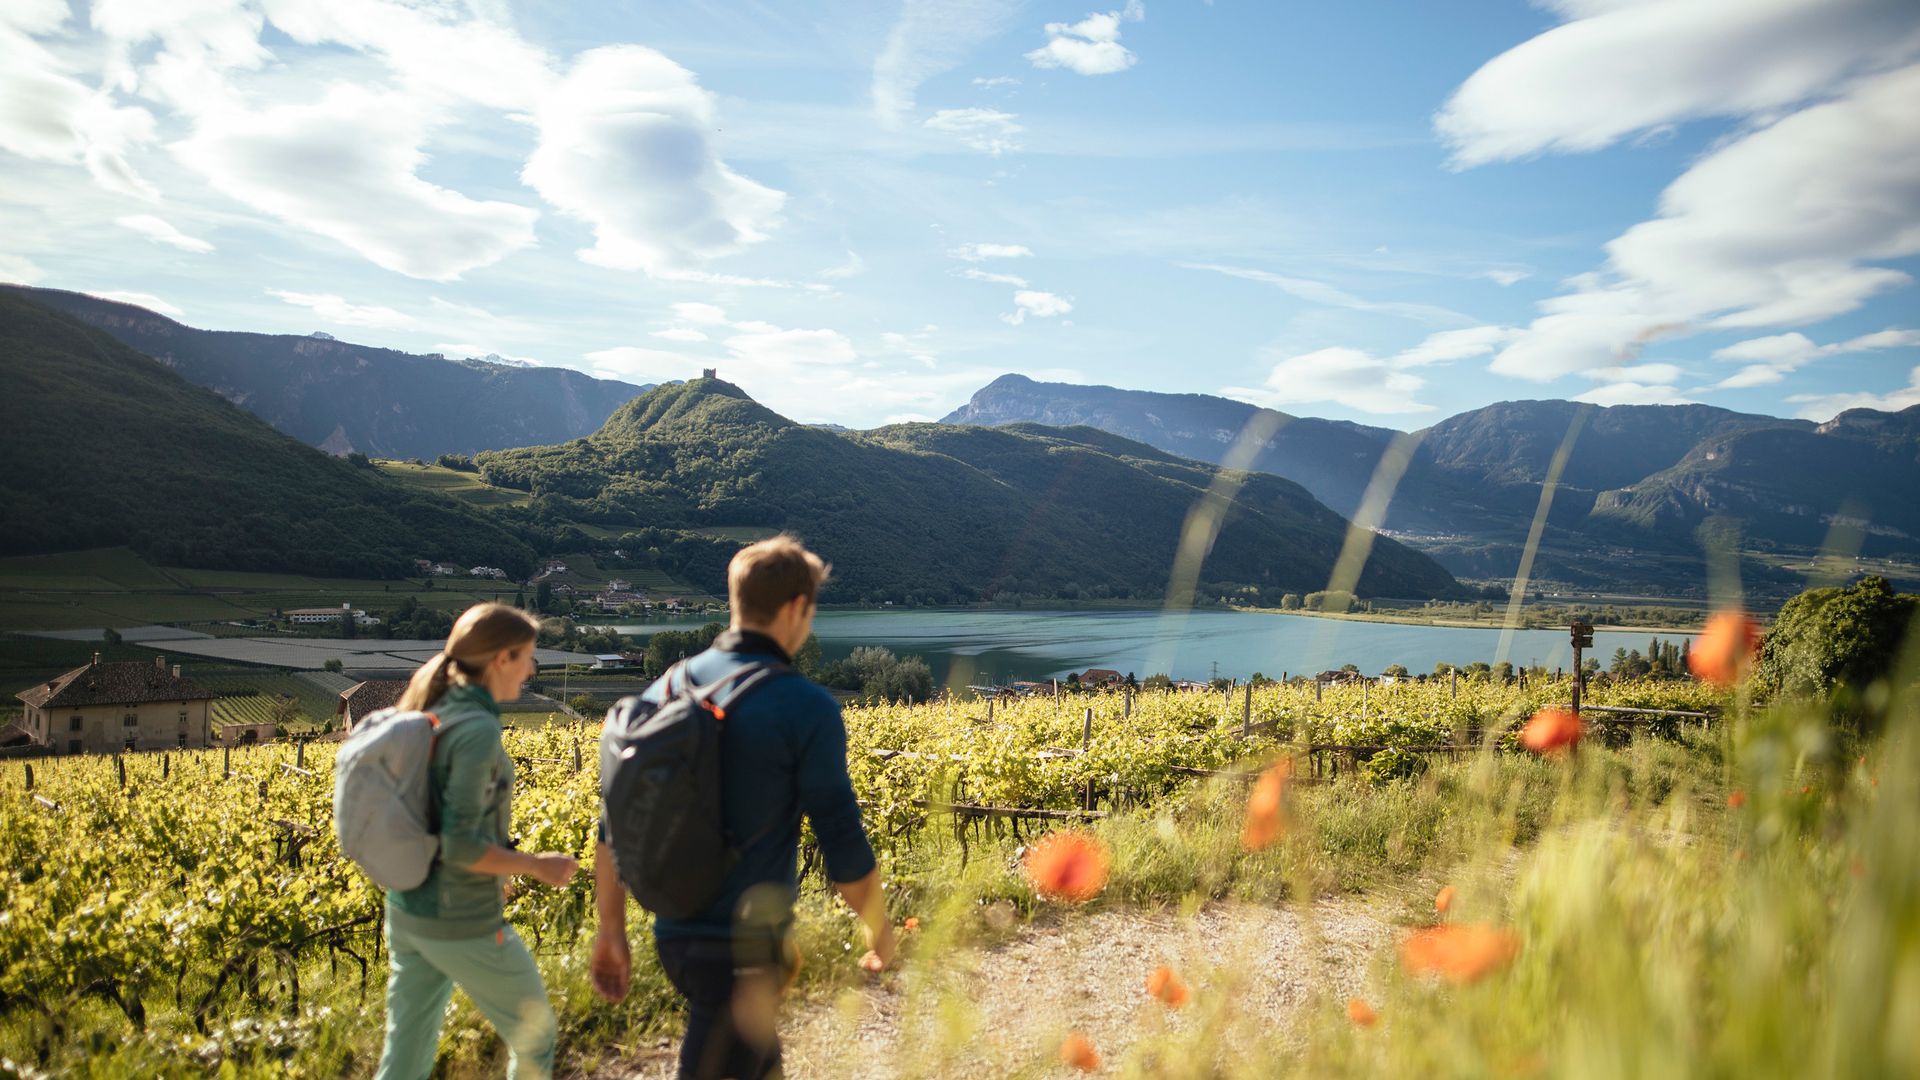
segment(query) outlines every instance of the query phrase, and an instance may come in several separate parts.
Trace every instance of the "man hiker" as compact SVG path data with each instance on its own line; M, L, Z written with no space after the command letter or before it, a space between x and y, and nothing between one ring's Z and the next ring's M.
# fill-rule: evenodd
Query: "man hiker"
M690 1010L679 1062L679 1077L757 1079L780 1074L780 1050L774 1023L778 1000L799 965L790 937L801 814L808 817L835 890L863 919L868 949L859 962L869 971L881 971L894 955L894 941L876 866L847 770L847 738L838 702L828 691L790 670L776 670L733 702L719 689L712 700L726 703L718 715L720 796L724 831L739 855L710 902L688 918L655 917L654 936L661 967ZM650 686L641 701L657 706L692 687L710 687L754 664L786 664L810 636L817 592L830 566L791 537L781 536L747 546L733 557L727 574L733 620L711 646ZM606 807L594 869L599 926L593 945L592 976L596 990L608 1000L620 1001L627 992L632 964L625 924L627 890L615 868L605 823L627 820L612 806ZM724 848L714 849L714 860L727 858Z

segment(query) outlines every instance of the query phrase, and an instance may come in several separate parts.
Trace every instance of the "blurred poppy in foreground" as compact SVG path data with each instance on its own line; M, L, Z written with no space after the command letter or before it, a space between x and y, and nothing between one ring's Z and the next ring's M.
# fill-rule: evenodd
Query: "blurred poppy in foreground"
M1188 989L1170 967L1162 966L1155 969L1149 976L1146 982L1146 988L1149 995L1171 1008L1182 1008L1188 1001L1190 996Z
M1402 942L1400 950L1402 965L1408 972L1419 975L1431 974L1457 984L1474 982L1510 963L1519 951L1520 941L1516 933L1507 929L1482 925L1443 925L1415 932Z
M1066 1036L1060 1047L1060 1056L1063 1063L1069 1067L1080 1071L1089 1072L1097 1071L1101 1064L1100 1056L1086 1036L1078 1032L1073 1032Z
M1351 1022L1360 1027L1371 1027L1378 1021L1378 1014L1367 1002L1358 998L1353 998L1348 1002L1347 1012Z
M1743 611L1726 611L1713 616L1707 621L1703 634L1692 644L1687 664L1695 677L1714 685L1723 687L1732 686L1743 678L1758 653L1762 636L1759 624Z
M1744 790L1736 789L1727 796L1727 806L1732 809L1739 809L1744 806L1747 800L1746 794Z
M1105 888L1109 874L1109 856L1103 844L1095 838L1083 833L1067 831L1049 834L1028 850L1024 862L1025 870L1036 891L1045 897L1077 902L1091 900Z
M1243 850L1258 851L1270 845L1287 828L1284 803L1287 786L1292 776L1293 764L1290 758L1283 758L1265 770L1257 780L1249 796L1242 838Z
M918 930L921 922L917 916L910 916L904 920L903 929L908 932L913 932Z
M1456 896L1456 891L1454 887L1449 885L1442 888L1435 897L1434 906L1437 913L1445 914L1449 910Z
M1582 722L1570 711L1546 707L1535 713L1520 732L1520 743L1527 749L1536 753L1549 753L1563 751L1577 742L1582 735Z

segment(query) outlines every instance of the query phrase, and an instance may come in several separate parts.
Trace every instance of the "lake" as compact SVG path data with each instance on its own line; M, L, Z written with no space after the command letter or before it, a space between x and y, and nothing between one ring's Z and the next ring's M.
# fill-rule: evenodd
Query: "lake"
M839 659L861 645L883 645L899 655L924 657L938 682L951 686L1060 676L1092 667L1110 668L1142 678L1161 671L1176 678L1205 679L1215 674L1243 680L1256 671L1269 675L1312 673L1350 663L1371 674L1397 662L1413 673L1431 672L1436 663L1510 660L1518 666L1537 663L1549 668L1572 666L1567 630L1515 630L1504 658L1500 654L1503 633L1496 629L1437 627L1231 611L1072 611L915 609L895 611L821 611L814 622L826 659ZM1594 655L1607 664L1616 648L1645 650L1653 631L1596 632ZM644 637L659 630L699 625L704 619L660 620L616 626L622 632Z

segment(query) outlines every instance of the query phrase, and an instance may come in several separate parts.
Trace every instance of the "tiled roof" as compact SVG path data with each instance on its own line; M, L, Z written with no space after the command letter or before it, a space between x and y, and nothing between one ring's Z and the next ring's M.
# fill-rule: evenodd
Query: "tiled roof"
M336 714L343 714L350 708L356 718L366 716L381 709L397 705L410 680L366 680L342 692Z
M17 698L32 707L56 709L152 702L212 699L219 695L185 678L177 677L162 663L148 664L136 661L89 664L72 670L46 683L39 684L17 694Z

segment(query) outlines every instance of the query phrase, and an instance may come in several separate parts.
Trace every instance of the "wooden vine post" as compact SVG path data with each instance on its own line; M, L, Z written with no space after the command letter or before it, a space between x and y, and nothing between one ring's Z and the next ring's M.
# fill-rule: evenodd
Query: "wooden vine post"
M1458 693L1458 673L1457 668L1449 666L1450 697L1457 701Z
M30 793L33 791L35 783L34 771L31 763L26 763L24 769L25 790Z
M222 777L223 781L231 778L231 743L223 748L223 772Z
M1584 685L1583 649L1593 647L1593 628L1591 624L1577 618L1570 627L1574 674L1571 690L1571 710L1576 721L1579 721Z
M119 787L124 790L127 784L126 769L124 759L120 754L116 753L114 756L118 777Z
M1250 737L1253 687L1251 680L1245 688L1241 734L1241 738L1244 740Z
M1081 747L1083 757L1087 752L1090 746L1093 723L1094 711L1093 707L1087 707L1084 712L1083 725L1083 733ZM1090 777L1086 782L1083 800L1083 809L1090 811L1094 808L1094 780Z

